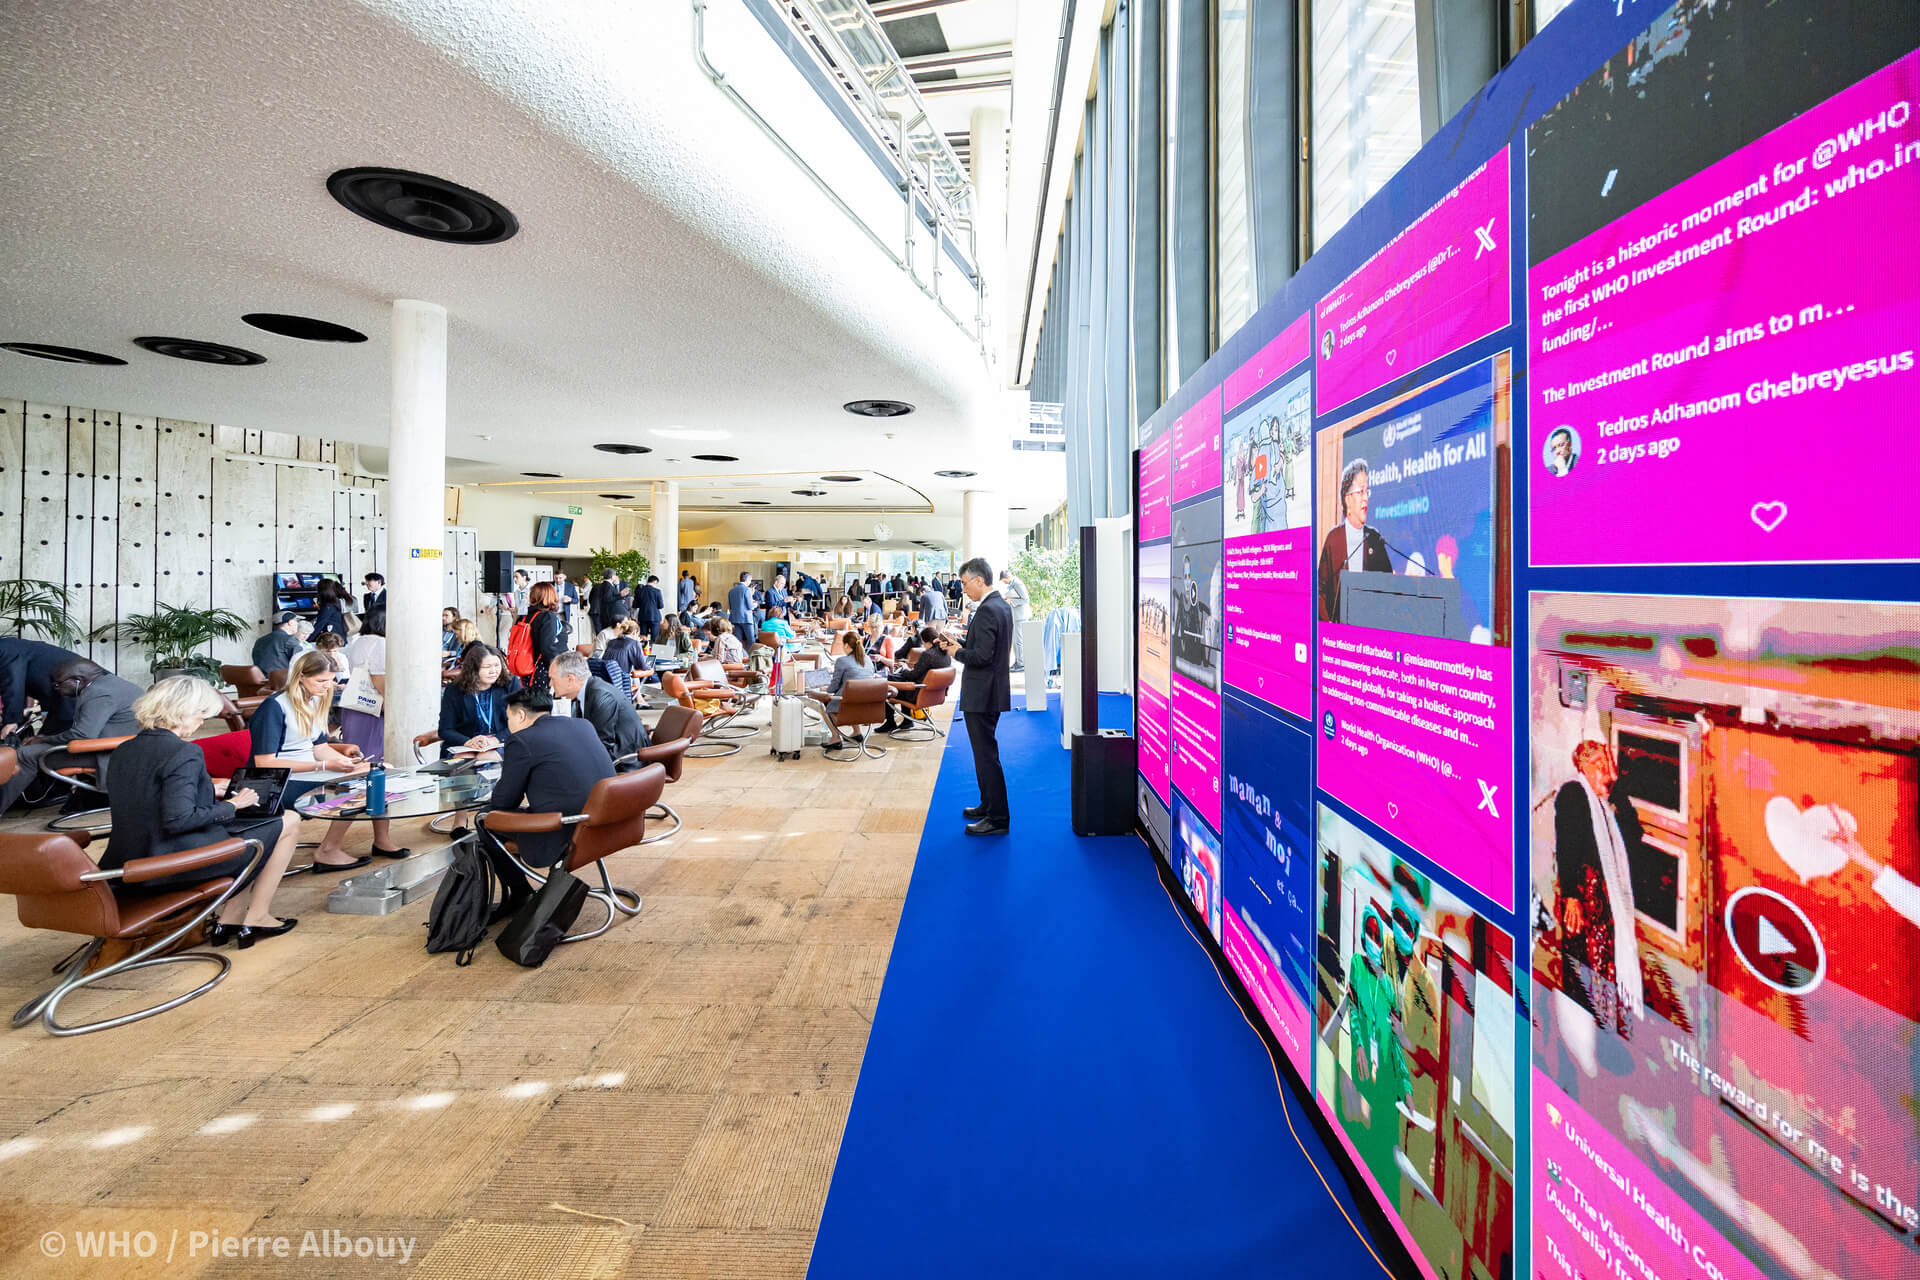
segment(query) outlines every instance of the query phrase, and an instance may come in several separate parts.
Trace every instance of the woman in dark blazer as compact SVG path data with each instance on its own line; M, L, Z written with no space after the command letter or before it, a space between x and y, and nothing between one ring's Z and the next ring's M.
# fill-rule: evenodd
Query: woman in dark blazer
M200 848L232 838L259 841L268 852L251 880L251 893L231 896L207 937L215 947L233 939L242 948L292 930L296 918L278 919L269 912L272 899L294 851L297 820L291 811L270 819L236 820L236 810L256 803L258 796L245 787L226 801L218 798L201 750L184 738L221 709L221 699L205 680L178 675L161 681L134 702L133 711L142 730L113 752L113 784L108 797L114 825L99 866L112 871L132 860ZM250 850L220 863L146 882L140 888L149 891L177 889L244 874L255 859Z
M344 639L348 637L345 621L345 611L353 606L353 597L335 579L323 579L318 587L316 601L318 609L311 638L316 640L320 635L330 632L340 634Z
M478 643L466 650L457 676L444 688L438 728L443 751L457 746L468 745L489 749L499 746L511 736L505 713L506 700L516 682L506 671L504 660L496 651Z

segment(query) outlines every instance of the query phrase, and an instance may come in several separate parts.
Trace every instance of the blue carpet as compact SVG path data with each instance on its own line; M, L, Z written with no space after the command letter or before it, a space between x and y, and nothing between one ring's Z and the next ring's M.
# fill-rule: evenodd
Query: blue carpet
M1383 1273L1337 1211L1289 1130L1270 1059L1163 890L1148 850L1136 837L1078 838L1069 831L1068 755L1060 749L1057 698L1052 712L1003 714L999 735L1012 793L1013 838L966 838L958 812L977 799L963 727L949 738L810 1266L810 1277L1170 1277L1379 1276ZM1352 1215L1343 1182L1296 1100L1292 1124Z

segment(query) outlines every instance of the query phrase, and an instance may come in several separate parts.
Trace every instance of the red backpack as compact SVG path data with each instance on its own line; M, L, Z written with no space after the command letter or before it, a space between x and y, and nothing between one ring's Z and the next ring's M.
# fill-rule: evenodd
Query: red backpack
M535 661L529 619L524 617L514 623L509 633L506 657L507 668L510 673L523 680L530 678L534 671Z

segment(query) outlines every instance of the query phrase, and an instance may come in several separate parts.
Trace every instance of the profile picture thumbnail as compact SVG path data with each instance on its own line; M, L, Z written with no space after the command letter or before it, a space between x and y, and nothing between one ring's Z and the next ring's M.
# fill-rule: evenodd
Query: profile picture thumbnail
M1331 360L1336 346L1336 336L1330 328L1322 333L1320 345L1320 352L1323 360Z
M1542 460L1549 473L1557 477L1565 477L1577 465L1583 449L1579 432L1570 425L1561 425L1553 428L1548 434L1542 449Z

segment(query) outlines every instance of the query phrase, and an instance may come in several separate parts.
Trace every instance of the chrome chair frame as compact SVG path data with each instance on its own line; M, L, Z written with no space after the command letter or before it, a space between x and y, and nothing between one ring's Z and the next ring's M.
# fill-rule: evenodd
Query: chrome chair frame
M85 832L96 835L111 831L110 806L102 804L95 807L57 815L46 823L45 830L65 833ZM42 776L69 786L66 803L82 792L91 793L104 801L108 795L103 788L78 776L57 772L56 757L78 762L66 745L61 744L41 758L37 766ZM87 822L83 819L97 819L102 815L110 815L105 822Z

